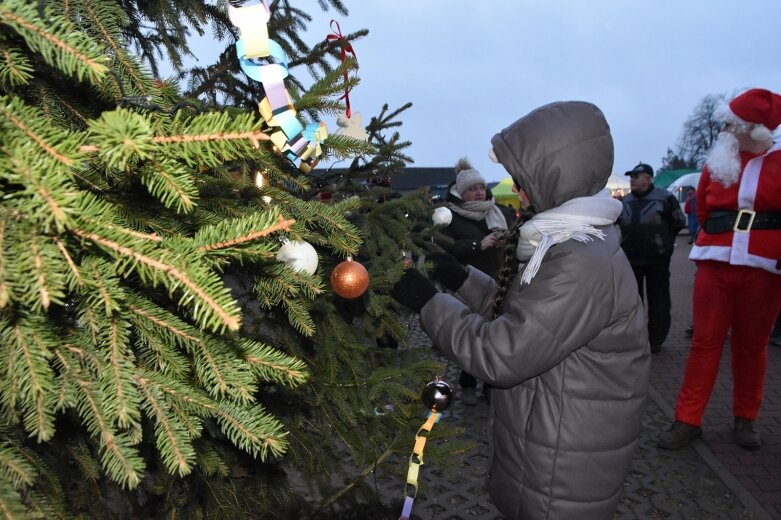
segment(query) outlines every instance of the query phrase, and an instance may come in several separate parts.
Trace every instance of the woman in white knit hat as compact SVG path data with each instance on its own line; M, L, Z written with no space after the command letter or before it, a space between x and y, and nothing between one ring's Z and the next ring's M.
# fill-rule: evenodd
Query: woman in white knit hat
M457 162L455 169L457 176L455 181L451 184L447 198L447 206L452 212L452 220L443 233L453 239L452 243L445 245L445 249L458 259L461 264L473 266L495 279L503 262L503 253L506 242L505 238L508 230L516 220L516 214L512 208L496 204L492 194L480 172L472 167L465 157ZM459 377L459 384L462 390L464 404L475 404L477 379L463 370ZM484 385L484 394L488 397L487 389Z

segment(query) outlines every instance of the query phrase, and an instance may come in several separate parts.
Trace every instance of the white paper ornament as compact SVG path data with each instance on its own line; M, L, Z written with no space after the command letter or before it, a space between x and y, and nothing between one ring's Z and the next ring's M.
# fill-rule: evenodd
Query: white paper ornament
M432 219L435 225L448 226L452 221L452 213L450 209L444 206L435 209L433 213Z
M296 271L304 271L311 275L317 270L318 262L317 252L312 245L304 241L286 241L279 249L276 256L277 260L283 262Z
M359 140L366 141L368 140L368 136L362 124L362 118L361 113L357 112L349 118L342 114L337 117L337 125L341 129L336 133Z

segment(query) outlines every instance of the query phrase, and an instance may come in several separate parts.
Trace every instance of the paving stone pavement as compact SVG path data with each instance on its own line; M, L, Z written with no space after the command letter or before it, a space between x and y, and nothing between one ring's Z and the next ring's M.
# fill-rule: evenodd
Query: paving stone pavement
M680 236L671 267L671 286L673 297L673 326L662 353L654 355L651 382L642 431L630 471L626 478L624 493L615 514L615 519L638 519L781 520L781 347L770 347L766 397L758 424L763 434L764 447L756 452L746 452L733 443L731 433L731 389L728 360L724 359L716 389L706 412L704 438L678 451L671 452L656 448L656 438L670 423L674 401L682 379L689 343L683 331L690 325L691 307L691 290L695 268L688 260L688 236ZM489 459L487 427L490 404L482 400L473 406L465 406L457 396L443 420L464 428L466 433L477 445L476 449L463 456L456 472L448 474L429 464L423 465L419 479L420 486L413 510L413 520L501 519L492 505L485 486ZM404 484L396 477L378 474L377 483L380 496L390 500L402 494ZM410 348L430 349L430 342L415 319L410 321ZM458 368L450 362L443 377L457 390Z

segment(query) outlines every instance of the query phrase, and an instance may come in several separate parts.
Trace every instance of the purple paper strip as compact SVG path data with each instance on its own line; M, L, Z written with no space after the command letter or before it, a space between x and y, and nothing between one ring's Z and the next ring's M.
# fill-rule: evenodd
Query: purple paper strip
M408 496L405 500L402 512L399 520L409 520L411 513L414 498Z

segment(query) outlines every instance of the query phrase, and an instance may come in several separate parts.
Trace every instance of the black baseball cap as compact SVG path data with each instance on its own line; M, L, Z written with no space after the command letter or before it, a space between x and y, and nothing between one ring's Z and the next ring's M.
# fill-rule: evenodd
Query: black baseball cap
M652 167L649 165L644 163L640 163L629 171L625 172L625 175L639 174L644 173L650 175L652 178L654 174Z

